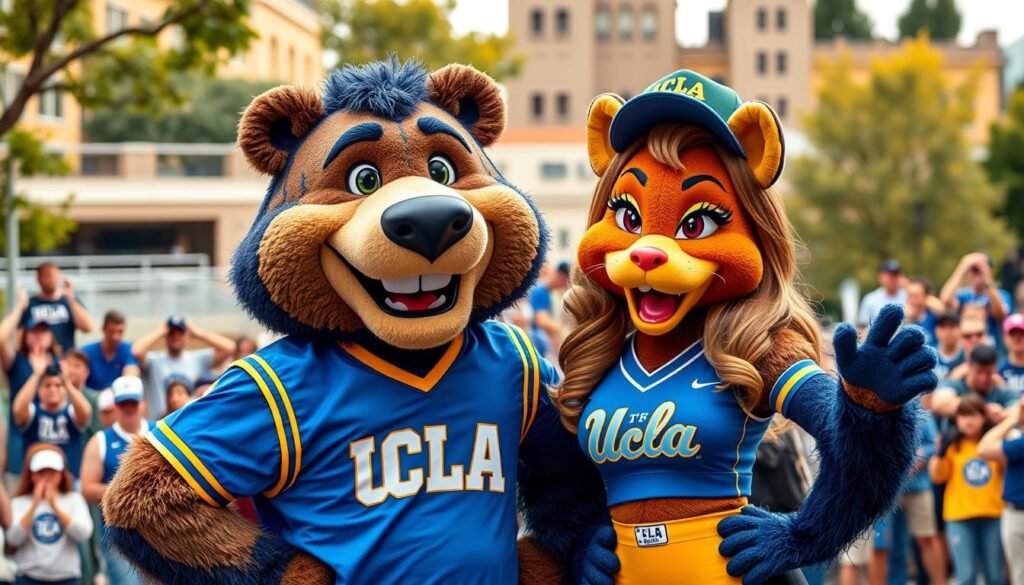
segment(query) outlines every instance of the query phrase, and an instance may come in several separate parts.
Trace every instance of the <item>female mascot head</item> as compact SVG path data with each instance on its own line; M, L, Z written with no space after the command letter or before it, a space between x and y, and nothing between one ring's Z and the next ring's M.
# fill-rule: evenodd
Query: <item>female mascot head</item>
M793 329L819 347L819 330L806 302L795 288L795 239L778 193L772 188L782 171L784 148L782 129L774 112L764 102L743 102L733 90L692 71L682 70L657 81L627 103L613 93L596 97L588 113L587 146L592 169L600 177L589 211L588 228L579 245L577 266L564 304L575 323L559 354L566 377L557 398L566 425L575 430L590 392L620 356L631 329L641 336L664 336L696 331L723 385L740 389L744 409L752 409L760 400L765 384L753 365L770 351L773 334L784 328Z

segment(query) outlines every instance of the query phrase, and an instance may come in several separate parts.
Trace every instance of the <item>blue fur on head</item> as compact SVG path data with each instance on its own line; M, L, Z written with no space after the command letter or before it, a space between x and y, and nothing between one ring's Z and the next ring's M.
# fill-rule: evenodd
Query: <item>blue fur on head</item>
M426 71L419 63L412 61L401 62L392 54L388 59L359 66L347 65L331 73L325 81L322 97L326 116L341 110L364 112L395 121L401 121L410 115L422 101L427 101Z

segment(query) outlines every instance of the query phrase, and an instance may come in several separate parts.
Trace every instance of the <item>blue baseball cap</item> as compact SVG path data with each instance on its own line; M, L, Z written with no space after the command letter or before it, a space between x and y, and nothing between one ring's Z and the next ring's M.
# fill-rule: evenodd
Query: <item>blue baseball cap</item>
M187 331L187 326L185 317L180 314L172 314L167 318L166 324L169 329L179 329L183 331Z
M734 90L692 70L682 69L662 78L648 86L644 91L624 103L613 118L609 132L610 145L618 153L624 152L630 145L657 125L663 123L682 123L704 128L736 154L746 159L745 152L728 124L729 117L739 109L744 102Z

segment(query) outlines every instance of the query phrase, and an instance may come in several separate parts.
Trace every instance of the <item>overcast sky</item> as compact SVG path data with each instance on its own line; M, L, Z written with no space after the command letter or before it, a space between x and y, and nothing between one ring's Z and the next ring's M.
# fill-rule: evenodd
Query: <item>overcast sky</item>
M961 42L972 43L979 30L998 29L1000 44L1004 46L1024 36L1024 0L957 0L963 19L960 36ZM486 32L505 32L508 26L508 0L460 0L452 18L454 27L460 32L475 30ZM707 11L723 9L727 0L678 0L676 18L678 39L684 45L700 45L707 39ZM858 0L858 6L869 14L875 24L875 34L886 37L896 37L897 18L906 8L911 0Z

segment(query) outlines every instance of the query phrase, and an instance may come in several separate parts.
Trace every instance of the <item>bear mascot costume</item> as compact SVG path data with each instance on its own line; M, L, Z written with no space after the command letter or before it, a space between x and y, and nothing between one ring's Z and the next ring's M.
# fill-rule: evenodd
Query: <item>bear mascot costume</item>
M468 66L452 65L433 72L393 59L332 72L319 93L296 87L278 87L256 98L239 122L239 146L253 167L273 178L252 227L232 258L231 279L242 306L259 322L286 337L231 365L206 395L160 422L152 433L134 442L103 500L107 539L148 578L166 584L239 585L556 583L581 578L598 525L608 522L603 485L561 422L546 389L557 377L522 331L491 319L526 293L543 262L546 228L530 200L504 178L484 151L505 128L505 108L494 80ZM253 497L262 527L251 525L224 505L241 496ZM517 542L517 508L530 536Z
M833 339L838 377L821 369L820 329L808 305L796 288L795 240L778 194L771 188L782 171L784 141L780 121L764 102L743 102L733 90L693 71L682 70L663 78L627 102L610 93L594 99L588 116L587 145L593 170L600 176L565 306L575 325L559 352L566 377L556 398L567 425L578 432L579 445L604 476L613 524L599 539L619 560L607 564L619 585L714 585L763 583L796 568L830 560L891 508L914 459L918 410L914 397L936 387L935 358L919 327L900 329L902 308L888 305L874 321L861 346L851 325L838 326ZM776 414L796 422L817 440L821 472L798 513L776 514L746 505L756 448Z

